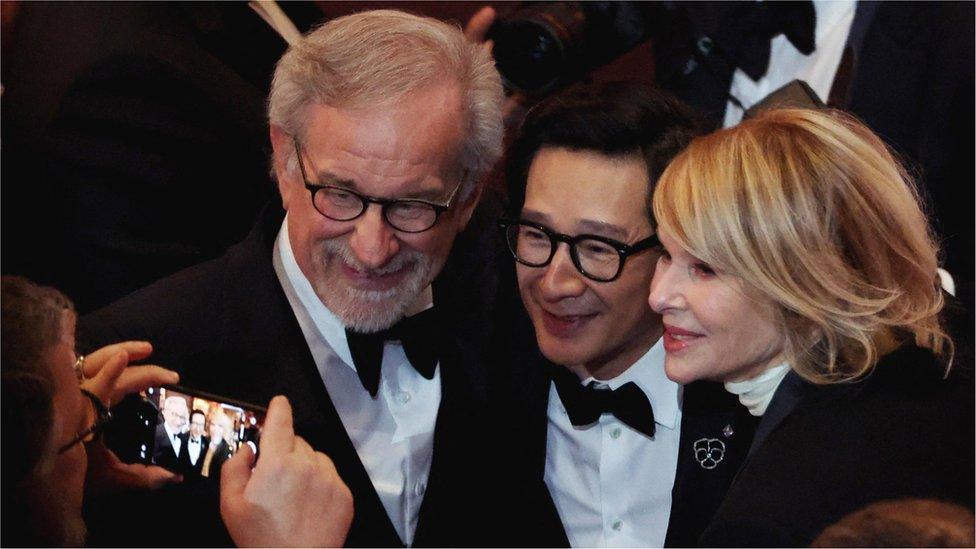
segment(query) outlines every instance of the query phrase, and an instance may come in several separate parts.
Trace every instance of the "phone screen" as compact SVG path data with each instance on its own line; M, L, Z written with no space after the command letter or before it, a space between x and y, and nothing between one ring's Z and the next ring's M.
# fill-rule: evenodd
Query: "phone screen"
M180 386L149 387L142 395L142 399L129 410L115 414L116 426L111 446L123 461L158 465L184 476L184 482L209 480L219 482L221 466L245 444L250 444L256 453L266 410L265 408Z

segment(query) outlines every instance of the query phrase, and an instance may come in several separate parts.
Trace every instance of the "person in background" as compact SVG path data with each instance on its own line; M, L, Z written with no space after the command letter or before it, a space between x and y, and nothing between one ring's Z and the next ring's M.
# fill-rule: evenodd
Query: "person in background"
M502 478L493 484L499 493L498 522L510 525L497 544L523 546L624 547L694 544L724 494L750 444L753 420L719 384L703 382L683 387L665 377L661 318L647 305L648 288L660 250L649 201L658 179L670 160L697 134L697 123L686 107L669 96L632 82L612 82L577 86L544 101L530 111L508 155L508 179L514 217L503 223L525 312L498 320L516 332L498 347L516 355L499 359L496 369L499 382L491 397L504 450L495 463ZM517 333L534 334L534 349L516 349Z
M959 505L931 499L899 499L881 501L854 512L827 528L812 542L811 547L976 547L976 537L973 526L976 518L971 510Z
M973 507L973 416L972 367L945 332L942 315L946 299L937 272L939 252L912 181L876 134L840 112L774 108L729 129L696 139L664 172L654 193L654 211L664 249L652 282L649 303L663 318L667 377L682 384L704 379L721 381L753 415L761 417L748 457L700 542L712 546L807 546L824 527L876 500L905 497L936 497Z
M34 284L23 278L4 276L0 282L0 302L2 306L2 353L3 429L6 445L19 451L7 453L3 460L3 546L80 546L86 542L86 526L82 517L82 499L93 483L103 489L152 489L179 480L179 476L158 466L120 463L100 442L99 434L110 419L107 406L126 396L156 385L177 383L177 373L152 365L127 367L130 361L148 357L152 347L144 342L129 341L102 348L82 358L75 355L75 315L72 304L61 292ZM255 466L253 453L249 449L225 464L224 487L221 504L222 515L236 544L244 546L270 545L335 546L342 544L352 516L352 498L327 456L315 452L292 431L290 405L279 396L270 404L260 462Z

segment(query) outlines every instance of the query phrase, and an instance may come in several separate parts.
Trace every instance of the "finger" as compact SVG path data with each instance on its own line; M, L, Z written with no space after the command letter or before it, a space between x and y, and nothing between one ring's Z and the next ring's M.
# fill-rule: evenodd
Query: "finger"
M84 362L84 372L87 377L94 377L100 370L106 361L120 350L124 350L129 356L130 360L135 361L141 360L151 355L152 351L152 347L149 342L141 341L127 341L105 346L87 355Z
M241 500L246 486L250 478L255 458L255 454L249 445L244 444L234 455L225 462L222 468L220 482L222 498L229 498L234 501Z
M133 464L123 464L119 465L120 470L125 474L123 487L149 489L157 489L168 484L178 483L182 481L182 476L161 467L153 465Z
M261 453L268 456L273 461L293 451L295 440L291 405L284 396L278 395L271 400L261 433L259 445Z
M491 6L485 6L472 16L465 27L464 33L468 40L478 43L483 42L491 26L495 22L496 12Z
M179 383L179 376L176 372L154 365L146 365L144 366L132 366L125 369L115 384L113 400L117 401L123 396L143 391L150 387L171 384Z
M129 362L129 355L124 349L118 348L115 353L106 359L95 376L82 383L81 386L95 395L109 406L110 406L114 396L114 388L117 381Z

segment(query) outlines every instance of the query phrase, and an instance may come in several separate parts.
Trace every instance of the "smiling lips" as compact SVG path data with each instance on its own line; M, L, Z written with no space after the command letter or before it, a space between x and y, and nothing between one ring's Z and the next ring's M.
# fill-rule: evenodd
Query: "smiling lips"
M362 290L373 291L382 291L387 290L397 285L408 271L406 264L396 270L388 273L378 273L375 271L360 271L350 266L344 262L340 262L341 270L346 279L355 287Z
M551 313L541 308L543 324L547 332L557 338L569 338L577 336L585 328L589 321L596 317L596 313L581 315L564 315Z
M665 329L663 337L665 349L667 353L677 353L693 345L705 336L702 334L665 324Z

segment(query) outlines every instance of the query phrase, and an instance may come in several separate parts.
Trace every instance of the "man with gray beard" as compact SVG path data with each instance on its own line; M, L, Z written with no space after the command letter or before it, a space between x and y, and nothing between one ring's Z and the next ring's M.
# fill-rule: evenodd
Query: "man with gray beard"
M294 409L296 433L332 458L355 499L355 517L346 544L373 546L478 544L478 480L483 447L484 365L497 280L493 228L476 209L483 190L479 182L501 154L503 93L488 49L466 41L460 29L435 20L393 11L371 11L331 20L293 45L277 64L269 100L272 165L282 203L269 205L248 238L220 258L166 278L84 319L83 332L92 343L123 338L152 341L157 361L180 372L184 385L252 402L265 402L274 394L286 394ZM207 531L215 522L173 539L153 539L153 544L219 544ZM234 181L213 181L233 193ZM172 501L184 505L188 498L174 493Z

